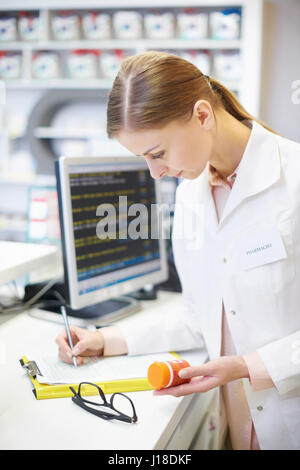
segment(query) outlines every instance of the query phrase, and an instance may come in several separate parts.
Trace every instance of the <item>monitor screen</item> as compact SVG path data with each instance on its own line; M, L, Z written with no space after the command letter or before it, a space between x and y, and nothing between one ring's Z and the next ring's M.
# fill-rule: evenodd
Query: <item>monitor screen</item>
M144 160L138 157L113 157L107 158L99 157L62 157L55 162L59 205L67 301L72 309L79 309L112 298L122 296L141 288L150 283L154 284L165 281L168 276L165 242L160 235L159 206L161 202L158 181L152 178Z

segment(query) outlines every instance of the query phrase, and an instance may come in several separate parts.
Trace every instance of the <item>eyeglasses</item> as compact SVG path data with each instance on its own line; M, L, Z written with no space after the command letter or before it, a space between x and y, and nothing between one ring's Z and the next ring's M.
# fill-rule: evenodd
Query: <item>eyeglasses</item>
M109 402L107 401L104 393L100 387L93 383L83 382L78 385L78 392L75 391L73 387L69 387L73 394L72 401L77 405L89 412L105 420L114 420L114 419L130 423L134 423L138 420L133 402L129 397L122 393L117 392L112 395ZM81 396L81 387L85 385L92 386L96 388L99 394L99 398L98 395L96 401L91 401L86 399ZM104 412L100 409L94 408L94 406L108 408L114 412ZM126 414L129 410L131 414ZM87 404L93 405L89 407Z

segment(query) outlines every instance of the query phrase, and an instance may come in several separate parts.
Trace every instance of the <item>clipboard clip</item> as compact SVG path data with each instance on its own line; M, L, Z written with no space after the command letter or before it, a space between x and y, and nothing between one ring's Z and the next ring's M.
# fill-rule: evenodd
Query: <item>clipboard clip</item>
M36 378L37 375L41 375L40 371L35 361L29 361L25 363L24 362L21 358L20 362L22 367L34 378Z

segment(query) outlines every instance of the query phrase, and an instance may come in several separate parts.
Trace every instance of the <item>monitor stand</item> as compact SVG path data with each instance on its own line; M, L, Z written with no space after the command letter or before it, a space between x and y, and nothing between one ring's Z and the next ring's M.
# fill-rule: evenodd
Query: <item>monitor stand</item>
M73 325L83 327L99 327L106 326L141 310L141 304L134 298L123 296L98 303L81 309L75 310L67 306L68 317L70 325ZM42 308L42 307L30 309L29 314L32 317L64 325L63 319L60 312L60 307L58 303L56 306Z

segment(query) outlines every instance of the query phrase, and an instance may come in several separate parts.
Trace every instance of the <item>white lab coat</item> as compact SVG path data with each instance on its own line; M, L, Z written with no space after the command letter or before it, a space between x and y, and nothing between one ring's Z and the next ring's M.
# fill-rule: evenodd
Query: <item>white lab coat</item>
M129 347L129 355L153 351L182 350L206 345L210 359L219 357L221 342L222 300L224 305L230 330L238 355L258 351L276 387L254 392L248 379L243 379L244 387L261 449L300 449L300 145L270 132L254 121L251 135L239 167L238 174L219 222L217 218L206 170L196 179L182 181L177 190L173 238L174 257L183 288L184 309L179 313L166 316L161 312L152 318L150 324L132 318L120 325ZM240 243L262 233L267 228L275 228L279 230L287 255L285 259L278 260L246 270L240 267ZM196 226L197 240L192 238Z

